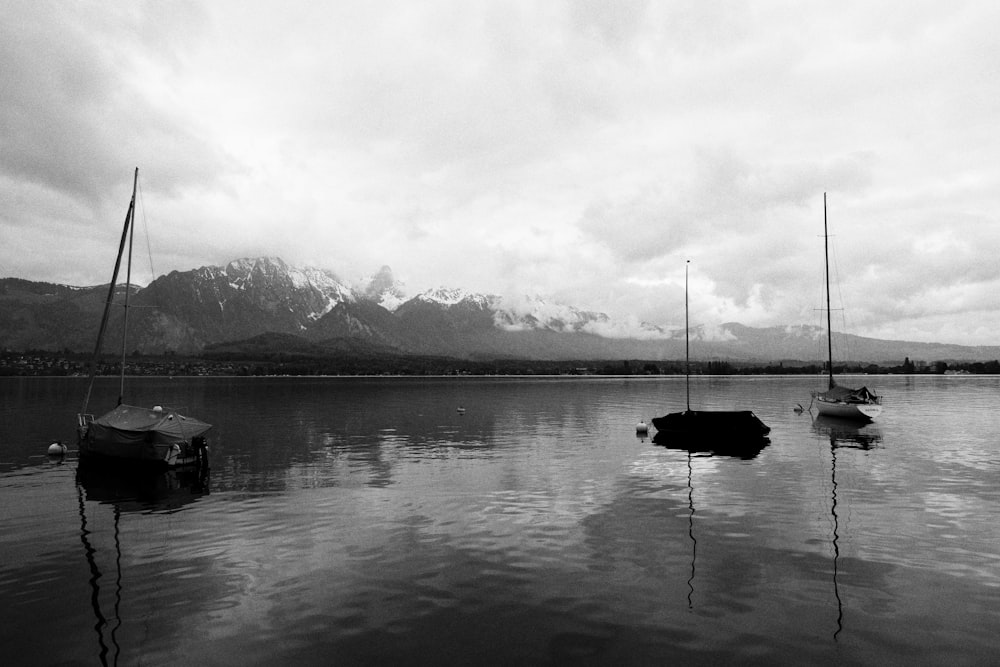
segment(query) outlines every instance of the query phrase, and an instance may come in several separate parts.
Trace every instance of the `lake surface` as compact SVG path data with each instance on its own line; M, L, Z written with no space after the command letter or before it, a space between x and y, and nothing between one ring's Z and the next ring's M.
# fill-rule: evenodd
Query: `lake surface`
M60 438L74 447L74 424L86 381L78 378L0 378L0 638L5 664L237 665L472 664L986 664L1000 660L1000 379L995 376L853 377L885 395L885 411L878 423L861 428L817 421L792 409L824 384L816 377L698 378L691 382L694 408L752 408L772 429L770 443L751 459L692 454L636 437L635 423L684 407L684 378L142 378L129 382L128 403L170 405L213 424L209 474L171 473L136 480L79 474L74 453L59 463L44 455L49 442ZM101 379L90 408L102 413L118 395L115 381Z

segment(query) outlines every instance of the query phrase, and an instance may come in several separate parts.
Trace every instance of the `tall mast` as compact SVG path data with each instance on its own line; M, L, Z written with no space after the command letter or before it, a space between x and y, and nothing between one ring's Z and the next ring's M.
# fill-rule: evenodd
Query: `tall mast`
M117 404L122 405L124 394L125 372L126 352L128 324L129 302L131 279L131 268L134 233L135 202L137 183L137 177L138 169L136 168L135 172L132 199L130 204L131 216L131 222L129 226L129 238L128 257L126 267L126 278L122 334L121 364L120 383L120 390Z
M690 412L690 369L689 346L689 331L688 308L688 272L690 260L687 260L685 267L685 341L686 363L686 389L687 411Z
M824 194L824 246L825 268L826 302L826 310L828 330L828 365L829 389L836 387L833 374L832 347L832 337L831 314L829 272L828 246L827 213L826 192Z
M135 172L132 198L126 216L122 233L117 257L108 291L108 293L95 347L90 365L89 380L81 411L81 416L86 414L97 370L97 364L108 322L110 310L113 303L115 288L125 244L131 226L134 208L138 169L136 167Z

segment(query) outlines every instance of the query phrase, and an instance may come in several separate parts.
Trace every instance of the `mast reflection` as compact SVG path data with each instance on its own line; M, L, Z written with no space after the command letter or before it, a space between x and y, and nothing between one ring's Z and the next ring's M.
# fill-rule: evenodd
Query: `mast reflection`
M188 469L154 471L88 466L81 462L76 472L76 482L80 523L80 537L90 575L88 582L91 588L90 602L95 618L94 628L98 644L98 660L102 666L117 665L122 650L116 634L124 622L119 612L124 592L122 563L121 518L123 513L138 513L149 514L178 511L184 506L209 493L209 470L207 465ZM98 562L98 550L95 544L97 533L89 524L86 511L88 502L111 506L113 521L114 564L115 576L111 619L103 612L101 588L104 575Z
M696 455L712 457L734 458L748 460L756 458L770 443L770 439L765 436L741 437L723 437L680 435L673 433L657 432L652 439L654 445L686 453L689 518L688 533L692 548L690 576L688 580L688 609L693 611L694 582L696 573L697 543L694 520L696 511L693 494L693 472L692 457Z
M837 450L842 448L867 451L879 446L882 440L881 434L873 424L861 425L825 416L815 416L812 426L813 431L825 439L829 438L831 457L831 515L833 522L833 582L834 594L837 604L837 627L832 636L836 642L843 629L844 609L839 590L839 516L837 512L838 500L838 485L836 476L837 466Z
M693 602L695 570L696 563L697 543L694 533L694 519L695 509L693 499L693 486L692 481L693 471L691 458L693 458L690 449L687 454L687 475L689 510L689 537L692 543L691 575L688 581L689 592L687 597L689 610L693 610Z

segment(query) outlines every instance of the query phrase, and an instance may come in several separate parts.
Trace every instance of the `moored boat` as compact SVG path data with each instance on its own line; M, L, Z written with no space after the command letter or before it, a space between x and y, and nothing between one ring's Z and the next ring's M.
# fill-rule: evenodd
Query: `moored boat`
M207 458L207 446L204 434L211 428L210 424L183 415L176 410L159 406L145 408L124 404L125 359L131 274L132 242L138 172L136 168L131 197L92 359L88 385L82 407L77 417L78 450L81 461L153 465L159 467L171 467L205 463ZM116 284L127 241L129 247L123 305L124 306L120 391L116 407L96 419L88 410L99 358L116 290Z
M654 441L662 441L666 438L701 443L707 446L717 446L738 447L745 443L755 444L766 437L771 429L750 410L729 411L691 410L690 403L690 355L688 309L688 269L686 264L685 269L685 303L686 409L682 412L670 413L650 420L657 431Z
M826 193L824 193L824 245L828 356L828 387L826 391L812 393L812 402L816 407L819 414L844 419L859 421L872 421L882 413L881 397L865 387L855 389L839 386L834 379L830 298L829 263Z
M820 415L862 421L872 421L882 413L881 397L873 393L866 387L852 389L834 384L824 392L814 392L814 403Z
M127 462L171 467L198 464L207 460L207 445L204 434L211 428L210 424L185 416L173 409L156 406L149 408L120 404L95 420L92 415L84 413L80 417L78 449L81 459L101 459L111 462Z

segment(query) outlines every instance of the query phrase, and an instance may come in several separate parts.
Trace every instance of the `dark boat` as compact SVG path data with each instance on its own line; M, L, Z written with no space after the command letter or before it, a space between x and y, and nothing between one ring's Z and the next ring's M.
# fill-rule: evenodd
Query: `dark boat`
M128 463L157 467L169 467L200 464L205 461L207 450L204 434L211 428L210 424L183 415L176 410L157 405L150 408L124 405L125 358L131 273L132 245L138 169L135 169L132 195L126 216L117 257L102 317L91 365L88 385L81 410L77 417L78 448L81 461L99 461L111 464ZM88 410L101 349L115 295L117 280L126 244L128 240L127 269L123 303L124 308L120 389L117 405L110 411L96 418Z
M79 446L81 461L104 459L109 463L131 462L159 467L170 467L199 464L205 459L207 444L203 434L210 429L211 425L183 415L174 409L157 406L149 408L120 404L97 419L85 414L81 420Z
M657 433L652 439L654 445L695 454L719 457L737 458L747 460L756 458L770 443L770 439L765 435L753 435L742 431L729 434L696 434L666 431Z
M681 436L696 435L708 438L754 437L763 437L769 434L770 428L759 419L753 412L748 410L736 411L703 411L687 410L683 412L671 413L651 420L658 434L669 434Z
M750 410L730 411L690 410L690 370L688 304L688 269L686 264L685 271L685 336L687 405L685 411L672 413L652 419L652 423L657 432L653 442L661 443L668 438L702 448L693 451L712 451L716 449L737 450L744 446L751 448L765 440L771 429Z

